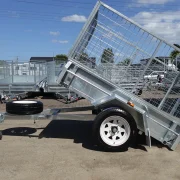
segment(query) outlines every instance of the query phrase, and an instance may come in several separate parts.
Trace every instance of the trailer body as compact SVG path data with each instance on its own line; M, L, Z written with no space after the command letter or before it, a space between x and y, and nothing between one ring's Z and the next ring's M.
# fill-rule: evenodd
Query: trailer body
M102 2L98 1L91 13L69 54L69 59L67 63L58 78L58 83L64 85L81 96L87 99L98 109L105 110L109 108L118 108L122 109L131 115L136 123L137 127L140 131L144 132L147 137L148 144L151 145L151 136L174 150L180 141L180 89L180 73L177 68L169 69L167 62L171 59L171 63L176 64L174 59L171 58L171 52L180 50L177 47L158 37L122 14ZM161 83L158 78L153 80L145 78L154 71L166 72L164 75Z

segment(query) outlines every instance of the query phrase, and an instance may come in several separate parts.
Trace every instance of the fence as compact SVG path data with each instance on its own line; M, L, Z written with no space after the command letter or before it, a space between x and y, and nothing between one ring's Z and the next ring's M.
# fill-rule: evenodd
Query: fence
M46 64L42 63L43 64L34 64L26 62L13 62L1 61L0 66L0 83L3 84L22 83L36 83L47 76L47 69Z
M35 91L37 91L41 87L43 87L46 91L57 92L61 92L67 93L66 89L57 85L56 80L63 67L64 63L58 64L57 65L55 61L49 62L39 63L19 62L0 61L0 91L5 91L10 93L13 92Z

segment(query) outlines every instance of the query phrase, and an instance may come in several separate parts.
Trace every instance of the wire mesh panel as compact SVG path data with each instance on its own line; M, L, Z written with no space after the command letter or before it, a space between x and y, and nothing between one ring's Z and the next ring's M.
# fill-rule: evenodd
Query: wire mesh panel
M4 61L0 61L0 80L5 79L5 78L10 76L11 69L8 62Z
M103 3L98 2L92 12L77 40L69 55L70 59L80 63L90 69L95 73L112 82L117 86L125 89L133 93L142 98L159 109L178 117L180 117L179 113L180 81L180 75L178 68L179 66L172 55L175 51L179 51L179 49L150 33L143 28L120 13Z
M35 64L27 62L14 62L4 61L0 61L0 84L19 83L35 83L41 80L47 76L47 72L46 63L37 63Z

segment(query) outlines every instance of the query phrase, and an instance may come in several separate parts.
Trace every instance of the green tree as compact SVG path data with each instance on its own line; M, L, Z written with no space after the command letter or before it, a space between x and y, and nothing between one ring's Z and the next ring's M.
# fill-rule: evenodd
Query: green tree
M108 49L104 49L104 50L101 57L101 63L113 63L114 61L114 54L112 49L110 48L106 48Z
M66 62L68 59L67 55L63 54L59 54L55 56L56 65L57 64L58 64Z
M180 53L180 52L175 50L171 52L170 56L172 59L173 61Z
M180 53L180 52L176 50L173 50L170 55L170 56L172 59L173 61ZM177 47L180 48L180 45L176 44L173 44Z
M178 55L180 55L180 52L176 50L173 50L170 55L170 56L173 62L175 60ZM180 68L180 62L178 62L177 67L179 70ZM173 44L177 47L180 48L180 45L176 44Z
M124 59L122 62L118 63L125 66L129 64L131 60L128 58Z

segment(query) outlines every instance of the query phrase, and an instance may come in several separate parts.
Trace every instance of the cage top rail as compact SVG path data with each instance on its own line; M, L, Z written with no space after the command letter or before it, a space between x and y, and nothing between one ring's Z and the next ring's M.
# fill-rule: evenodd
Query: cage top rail
M139 24L129 18L113 8L109 6L101 1L98 1L97 4L99 3L101 5L110 10L114 13L122 17L131 23L137 26L141 29L142 29L153 36L154 37L158 39L163 42L172 47L176 50L180 52L180 48L179 48L172 44L167 42L167 41L162 38L157 36L153 33L149 31L145 28L143 27Z

